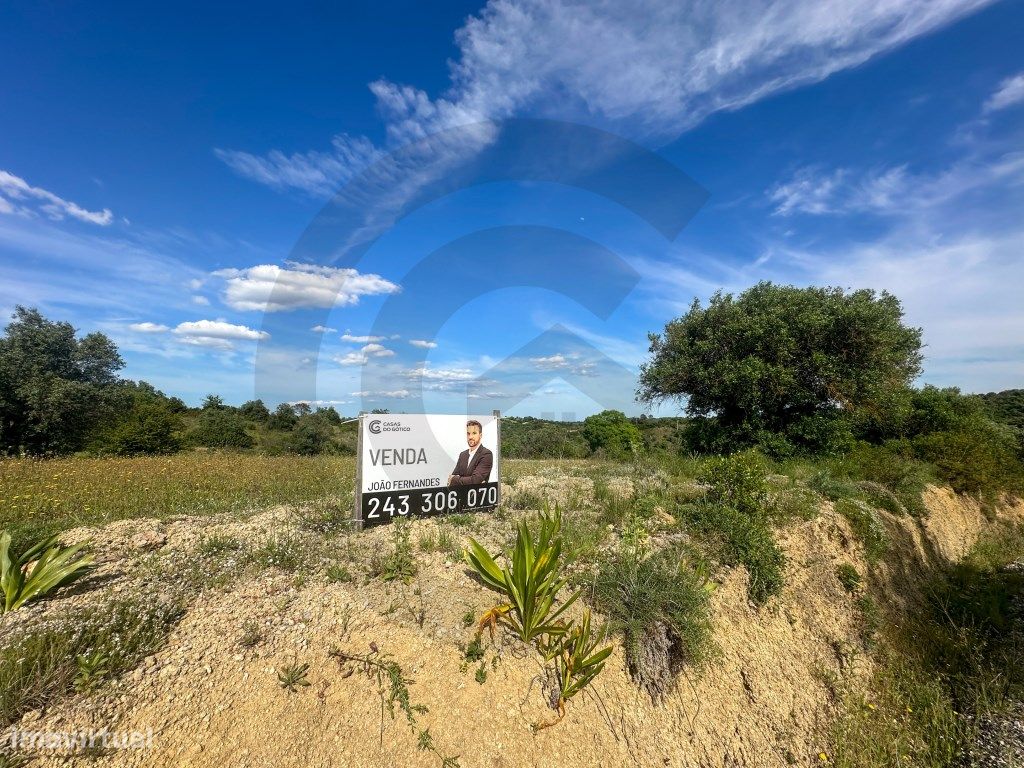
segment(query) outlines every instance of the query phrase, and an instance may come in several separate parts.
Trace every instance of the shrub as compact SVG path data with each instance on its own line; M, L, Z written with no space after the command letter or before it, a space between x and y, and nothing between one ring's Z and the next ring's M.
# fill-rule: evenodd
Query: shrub
M959 493L991 496L1002 490L1018 490L1024 469L1017 458L1015 438L1008 429L990 425L980 425L966 430L934 433L916 438L914 442L915 447L921 456L935 465L941 478Z
M203 408L198 424L188 433L188 441L194 445L213 448L251 448L255 444L253 439L246 430L246 421L237 411L216 407Z
M709 545L721 562L727 565L745 565L749 574L748 595L753 602L760 605L781 591L784 581L785 556L777 544L767 521L759 517L753 518L734 509L716 504L704 502L686 506L683 510L693 531Z
M625 459L631 457L643 447L643 440L639 430L621 411L607 410L586 418L583 423L582 435L592 450L612 459Z
M835 509L847 519L864 548L867 560L871 563L876 563L885 552L888 547L888 537L884 527L873 508L863 500L843 498L835 502Z
M698 481L710 485L705 498L711 503L730 507L742 514L752 517L764 516L769 506L769 492L767 480L767 469L763 459L755 450L733 455L733 456L712 458L707 461L698 476Z
M624 635L627 665L634 680L655 699L659 699L674 688L678 674L686 663L699 668L707 661L713 651L712 630L709 600L711 589L709 583L690 567L672 550L648 557L634 549L628 548L601 562L593 582L592 597L595 607L609 617L611 629Z
M287 571L295 571L301 566L305 559L306 552L302 542L294 536L282 535L271 538L260 547L252 552L250 559L261 567L269 568L274 567Z

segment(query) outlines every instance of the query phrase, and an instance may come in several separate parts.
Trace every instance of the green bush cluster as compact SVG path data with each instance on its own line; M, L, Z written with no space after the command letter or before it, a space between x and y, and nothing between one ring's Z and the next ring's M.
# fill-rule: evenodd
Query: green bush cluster
M667 550L648 556L641 546L624 546L600 563L592 584L592 600L595 606L609 618L611 629L623 633L628 668L635 681L657 701L674 688L678 675L686 664L698 669L710 659L714 651L710 606L711 583L676 550Z
M709 485L705 498L690 504L684 504L680 510L692 532L701 537L725 565L745 565L749 574L748 595L755 603L761 604L780 592L784 582L785 557L775 539L770 523L773 513L767 480L767 471L761 456L754 451L709 460L698 476L699 480Z

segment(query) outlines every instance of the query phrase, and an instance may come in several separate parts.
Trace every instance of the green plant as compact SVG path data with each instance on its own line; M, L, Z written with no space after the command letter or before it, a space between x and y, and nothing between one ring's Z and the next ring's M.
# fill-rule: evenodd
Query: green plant
M392 525L392 551L385 556L375 555L370 564L370 576L380 577L384 581L400 580L407 585L416 574L418 569L414 558L410 539L411 535L408 519L398 519Z
M465 628L472 626L476 619L475 608L471 607L465 613L462 618L462 623Z
M333 582L343 583L352 581L353 577L349 570L345 565L336 562L331 564L327 567L326 574L328 579Z
M748 595L756 604L763 604L772 596L781 592L784 582L785 557L777 543L767 521L759 517L751 517L732 508L705 502L699 502L682 508L694 533L698 534L725 565L743 564L749 572Z
M508 598L508 601L489 611L481 622L484 627L503 620L523 642L531 642L545 635L556 636L565 632L565 624L557 622L559 618L580 595L578 590L555 609L554 604L559 592L569 580L560 576L561 530L561 510L556 506L554 513L544 510L539 514L539 531L534 539L525 520L519 523L510 567L500 568L490 554L471 536L464 558L485 584Z
M470 642L466 646L463 652L463 657L465 661L470 662L480 661L484 658L485 652L482 641L482 634L478 631Z
M885 528L874 509L866 502L856 499L849 499L843 498L835 502L836 511L845 517L864 548L866 557L870 564L876 563L888 548L888 537Z
M477 683L482 685L486 682L487 676L487 671L485 662L482 660L474 675L474 678Z
M458 756L444 756L435 746L429 729L419 729L416 716L429 712L425 705L412 704L408 685L414 681L406 677L401 666L386 654L381 654L375 642L371 643L369 654L351 654L332 647L329 651L329 655L334 658L341 668L347 664L353 664L368 677L376 680L381 708L381 722L380 737L383 744L385 707L393 720L396 714L396 706L405 715L407 723L416 734L418 749L431 752L441 759L442 768L459 768ZM351 670L345 674L351 674Z
M706 497L709 502L731 508L750 517L764 516L770 509L770 498L767 480L767 469L764 459L755 451L748 451L734 455L708 459L698 477L698 481L710 485Z
M238 552L244 547L243 543L236 538L229 536L215 534L202 539L199 546L199 552L204 555L213 556L230 553Z
M840 583L847 592L851 593L856 592L861 583L861 577L856 568L851 563L843 563L836 567L836 574Z
M263 633L258 622L254 619L250 618L243 623L242 630L242 634L237 643L244 648L252 648L259 644L263 639Z
M306 554L305 546L296 536L288 535L276 535L265 542L263 546L252 552L251 559L262 567L268 568L275 567L285 571L295 571L303 564Z
M278 679L280 686L291 693L296 693L299 687L308 687L310 684L307 677L310 664L306 663L300 664L296 663L292 663L278 670Z
M77 670L73 685L77 692L87 692L95 688L98 683L108 672L111 659L103 650L96 650L91 653L78 655L76 658Z
M623 633L627 666L633 678L655 701L674 688L677 677L685 663L700 668L714 652L710 602L713 586L698 563L695 567L670 549L650 556L623 546L618 553L600 562L593 581L592 598L594 605L609 618L611 631Z
M605 640L606 633L604 629L596 632L591 631L591 613L586 610L580 624L572 627L563 635L556 640L553 655L557 677L559 682L559 698L557 704L559 712L559 721L564 715L566 702L586 687L599 674L612 650L611 645L599 650L598 646Z
M48 706L74 687L74 682L79 673L78 656L95 654L107 658L104 675L112 677L131 669L162 646L169 632L184 613L184 605L178 599L164 600L147 598L119 599L102 605L77 608L58 616L47 617L37 624L12 627L0 647L0 728L15 722L24 712Z
M6 530L0 533L0 586L5 600L0 608L0 614L19 608L27 602L41 597L80 578L92 568L93 561L90 555L77 556L86 544L80 544L69 547L60 546L55 535L42 540L28 549L20 556L13 555L10 551L11 536Z

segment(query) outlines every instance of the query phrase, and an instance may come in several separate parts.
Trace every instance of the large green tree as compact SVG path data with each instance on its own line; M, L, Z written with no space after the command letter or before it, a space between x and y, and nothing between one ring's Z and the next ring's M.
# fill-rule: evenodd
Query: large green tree
M663 333L650 335L652 357L641 369L638 398L649 403L675 399L685 400L687 413L696 419L695 433L704 436L707 449L728 450L758 443L819 449L827 447L836 435L836 426L892 408L921 370L921 329L904 326L901 303L893 294L865 290L847 292L839 288L801 288L762 282L735 296L718 292L705 307L696 299L686 314L668 323Z
M0 341L0 452L40 455L69 452L82 447L100 421L112 413L112 388L118 380L116 374L124 365L114 343L102 333L91 333L79 339L71 323L49 321L37 310L18 306Z

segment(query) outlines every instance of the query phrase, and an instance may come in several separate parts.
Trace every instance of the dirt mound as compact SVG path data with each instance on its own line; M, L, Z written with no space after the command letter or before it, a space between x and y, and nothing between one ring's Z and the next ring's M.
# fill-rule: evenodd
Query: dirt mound
M720 572L712 606L720 656L700 678L685 674L677 690L657 705L629 679L620 643L591 689L570 702L567 716L559 725L536 732L531 726L552 720L543 669L536 657L506 637L487 649L483 662L464 662L464 645L473 637L463 618L493 605L493 594L477 583L450 551L416 552L419 574L410 584L377 580L331 581L319 570L304 580L278 569L206 590L196 599L161 651L96 695L71 697L43 712L28 713L18 726L22 730L73 731L91 729L152 731L152 748L112 750L101 756L40 755L33 764L128 766L436 766L438 755L417 749L417 735L400 712L390 717L375 679L331 657L331 648L397 661L408 678L411 703L428 707L418 718L441 755L458 756L462 766L600 765L775 766L818 764L825 731L835 712L834 683L839 677L855 680L871 671L865 656L858 652L860 619L852 599L837 580L836 565L849 562L866 571L861 548L845 520L826 504L819 518L790 525L777 534L788 559L784 592L759 609L748 601L745 569ZM144 520L118 523L101 530L79 529L66 538L103 540L109 554L99 571L111 580L104 590L153 588L147 575L158 562L186 564L210 536L234 537L253 548L282 532L300 534L294 512L278 508L242 521L208 518L159 524ZM880 564L874 575L888 592L904 595L930 560L961 557L989 523L976 505L934 488L925 497L931 516L923 522L881 514L899 553L896 566ZM329 546L368 559L392 546L390 528L335 538ZM494 548L507 542L511 521L480 517L472 534ZM412 541L449 534L460 544L468 530L426 519L411 523ZM290 694L279 684L279 671L292 665L308 664L307 685ZM101 599L81 589L62 600L39 604L18 619L29 622L34 612L61 609L61 602ZM548 477L516 483L524 495L552 481ZM1024 508L1005 508L1001 515L1024 519ZM574 483L572 493L591 492L592 484Z

